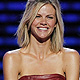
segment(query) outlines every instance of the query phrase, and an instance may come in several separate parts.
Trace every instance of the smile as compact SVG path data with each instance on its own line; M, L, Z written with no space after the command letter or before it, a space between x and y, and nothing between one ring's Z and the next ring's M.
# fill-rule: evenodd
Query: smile
M39 27L37 27L38 29L43 30L48 30L48 28L44 28L43 26L43 28Z

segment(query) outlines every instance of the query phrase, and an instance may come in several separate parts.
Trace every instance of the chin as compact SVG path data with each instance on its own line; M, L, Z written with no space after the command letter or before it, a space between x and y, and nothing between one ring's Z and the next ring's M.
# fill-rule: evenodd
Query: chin
M32 34L36 39L38 41L41 43L46 42L49 38L50 40L50 35L44 34L45 35L37 34L32 33Z
M41 43L45 42L50 39L50 36L37 36L36 39Z

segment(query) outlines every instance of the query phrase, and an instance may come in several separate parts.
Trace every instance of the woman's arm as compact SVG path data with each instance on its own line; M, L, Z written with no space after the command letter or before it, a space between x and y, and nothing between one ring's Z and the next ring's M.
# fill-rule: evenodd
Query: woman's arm
M73 51L68 51L66 54L65 60L66 64L65 69L66 67L66 80L79 80L79 53L77 51L71 50Z
M14 53L9 53L11 52L7 53L6 53L3 58L3 70L4 76L4 80L18 80L18 71L19 73L18 68L18 64L17 55Z
M80 54L79 56L79 78L80 76Z

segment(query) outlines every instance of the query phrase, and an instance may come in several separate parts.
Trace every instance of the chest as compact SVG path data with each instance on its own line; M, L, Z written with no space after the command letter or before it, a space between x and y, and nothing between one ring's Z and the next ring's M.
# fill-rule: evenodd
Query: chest
M54 73L60 72L61 74L62 72L63 66L63 62L62 57L52 56L48 58L42 59L44 60L39 60L35 58L29 56L25 56L22 60L21 65L21 70L22 74L42 74L49 73L47 74L51 73L49 74Z

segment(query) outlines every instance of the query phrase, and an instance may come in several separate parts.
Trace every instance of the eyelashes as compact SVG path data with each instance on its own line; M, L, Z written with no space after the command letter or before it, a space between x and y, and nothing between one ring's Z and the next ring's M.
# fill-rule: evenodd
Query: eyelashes
M46 18L53 19L55 17L50 16L46 16ZM37 15L36 18L41 18L43 16Z
M52 19L54 18L52 17L46 17Z
M42 16L37 15L36 18L40 18Z

